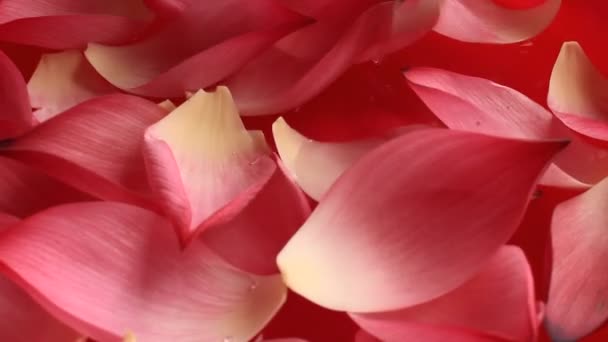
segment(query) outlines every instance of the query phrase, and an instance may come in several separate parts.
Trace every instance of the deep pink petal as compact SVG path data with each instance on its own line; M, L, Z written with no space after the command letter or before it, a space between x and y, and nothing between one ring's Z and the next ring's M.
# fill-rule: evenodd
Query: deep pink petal
M26 88L25 80L13 62L0 50L0 106L2 110L0 117L0 139L4 139L14 137L23 133L29 129L35 124L35 120L32 115L31 108Z
M112 84L127 91L142 95L161 97L179 97L187 90L193 91L210 86L232 74L247 62L289 31L302 24L302 18L277 5L273 0L259 0L247 6L242 6L242 2L237 0L226 0L218 2L199 1L189 3L183 13L159 32L141 41L129 45L117 46L90 45L85 53L92 65Z
M282 4L295 11L302 14L319 19L336 20L336 17L345 17L359 13L366 9L368 7L380 1L378 0L279 0Z
M547 327L553 338L558 341L574 341L590 333L604 323L608 317L608 278L605 271L608 258L608 235L605 230L608 220L605 202L608 191L608 180L604 180L583 194L557 206L554 213L552 223L553 261L553 270L547 306Z
M341 75L351 65L371 56L379 59L385 54L394 50L397 46L403 47L427 32L434 23L438 12L437 3L432 1L407 0L398 5L392 2L383 2L372 6L358 17L335 43L328 46L320 58L316 59L297 58L298 53L294 53L282 46L283 40L279 42L272 48L249 64L235 76L226 82L235 96L239 108L246 115L272 114L297 107L318 94ZM296 47L309 40L306 34L297 31L283 39L290 40L289 46ZM309 30L308 26L301 30ZM398 43L392 40L398 38ZM294 34L298 39L294 41Z
M37 108L34 114L40 123L82 102L91 98L115 92L115 88L105 81L91 66L80 51L69 50L61 52L43 55L34 73L28 83L27 87L32 107Z
M439 21L434 30L442 34L462 41L486 43L512 43L522 41L537 35L550 24L560 8L561 0L546 0L534 7L518 10L503 7L490 0L486 1L470 0L444 0L442 6Z
M262 135L250 134L242 123L229 91L224 87L220 87L214 92L208 93L201 90L159 122L147 129L145 136L145 157L150 183L159 196L167 214L175 223L183 240L188 240L195 231L204 229L212 224L218 224L231 219L258 193L274 173L276 166L270 155Z
M154 103L136 97L125 95L112 95L98 98L87 101L41 124L25 135L5 146L3 150L7 155L22 161L80 190L102 198L139 203L149 190L142 154L144 132L147 127L160 119L166 112Z
M456 289L431 301L415 306L395 311L367 314L351 314L352 318L364 329L382 340L396 340L395 336L402 336L401 340L410 340L404 336L415 337L420 326L427 326L432 329L460 329L516 341L534 341L538 326L532 274L524 253L518 247L507 246L502 248L484 264L483 268L473 277Z
M608 85L608 79L594 66L578 43L574 42L565 42L562 47L553 69L549 88L548 101L549 106L560 120L571 129L584 136L601 142L605 145L608 140L608 93L605 89Z
M232 220L224 224L212 227L203 234L202 238L209 247L226 260L242 270L257 274L271 274L278 273L276 262L276 256L288 241L304 222L310 213L310 206L306 198L299 188L292 182L280 165L278 166L270 179L245 208Z
M106 1L102 0L80 1L76 0L38 1L5 0L0 3L0 40L57 49L80 48L91 42L118 43L130 40L142 31L147 22L151 17L151 13L140 0L114 0Z
M279 276L261 277L248 274L231 267L210 251L199 241L190 245L186 251L182 251L170 224L161 217L138 207L110 202L96 202L56 207L29 218L7 231L0 241L0 259L9 275L26 289L38 302L55 316L96 340L115 341L129 332L142 341L196 340L201 341L245 341L254 336L282 305L286 292Z
M430 342L442 342L446 341L455 342L506 342L508 341L493 337L475 334L468 331L449 329L439 329L422 326L412 326L410 330L403 333L397 331L391 330L384 332L393 339L385 341L408 341L412 340ZM360 330L355 338L355 342L380 342L382 341L362 330Z
M421 129L403 135L379 147L362 158L335 183L306 222L278 256L278 263L288 287L324 307L353 312L387 311L431 300L457 287L480 269L482 262L511 237L520 222L537 178L553 155L566 145L562 142L535 142L503 139L463 132L440 129Z
M66 185L59 182L49 177L44 174L18 162L4 157L0 157L0 212L2 212L21 217L25 217L52 206L65 203L87 200L91 198L83 194Z

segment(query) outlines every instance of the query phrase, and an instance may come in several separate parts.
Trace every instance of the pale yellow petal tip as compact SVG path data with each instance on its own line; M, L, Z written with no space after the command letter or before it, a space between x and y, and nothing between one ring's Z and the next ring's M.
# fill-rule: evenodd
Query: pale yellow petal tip
M168 112L170 112L176 109L178 107L170 100L168 99L159 103L157 105Z
M137 342L137 340L135 336L132 332L128 332L123 338L123 342Z
M293 175L295 178L295 163L298 154L302 146L308 139L295 130L280 116L272 125L272 130L278 152L283 162Z

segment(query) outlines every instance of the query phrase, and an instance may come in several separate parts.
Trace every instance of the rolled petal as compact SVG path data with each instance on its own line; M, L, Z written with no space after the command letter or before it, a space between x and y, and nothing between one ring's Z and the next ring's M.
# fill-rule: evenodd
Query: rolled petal
M140 203L149 193L145 167L142 155L142 148L145 129L157 121L165 114L164 110L153 102L127 95L110 95L89 100L41 124L27 134L4 146L2 150L6 155L24 162L84 192L106 199Z
M242 123L229 91L224 87L219 87L214 93L207 93L201 90L159 122L149 128L145 135L145 157L150 183L159 196L167 214L175 223L182 239L188 240L195 231L204 229L210 225L222 223L232 218L255 197L272 176L276 167L274 161L270 158L267 146L251 136Z
M464 75L440 69L422 67L408 70L404 74L410 85L415 92L439 119L450 128L477 132L491 135L518 138L551 138L554 132L553 119L551 113L524 95L510 88L495 83L486 79Z
M550 24L560 8L561 0L546 0L534 7L523 9L513 9L504 7L492 1L462 0L445 0L442 5L439 20L434 30L439 33L455 39L469 42L505 44L519 42L533 37L541 32Z
M255 336L285 301L286 290L279 276L261 277L251 275L235 269L211 252L198 240L185 251L181 250L172 228L163 218L141 208L119 203L97 202L56 207L29 218L7 231L0 241L0 260L9 273L44 307L62 320L95 340L114 341L131 332L141 341L195 340L202 341L246 341Z
M89 61L101 75L118 88L141 95L160 97L179 97L187 90L193 91L210 86L227 77L295 27L301 26L302 18L277 5L274 0L262 0L248 6L242 6L242 2L237 0L227 0L219 2L189 2L184 12L158 33L134 44L118 46L89 45L85 53Z
M547 305L546 326L555 341L575 341L590 333L604 323L608 317L608 280L604 272L608 258L608 236L605 232L605 227L608 221L605 198L608 193L608 180L604 180L583 194L557 206L554 213L551 227L553 247L553 270Z
M0 95L0 106L2 110L0 117L0 139L12 138L21 134L27 131L35 124L35 120L32 115L31 108L26 88L25 80L13 62L0 50Z
M278 166L269 180L245 208L233 219L224 224L212 227L202 234L202 238L208 246L220 256L240 269L257 274L275 274L279 272L276 263L276 256L292 236L301 226L309 215L311 210L308 201L302 192L291 180L280 165Z
M32 107L37 108L34 114L40 123L82 102L91 98L115 92L114 88L98 74L85 59L81 51L69 50L61 52L43 55L34 73L28 83L27 87Z
M90 42L119 43L130 40L140 33L151 18L151 12L146 8L141 0L114 0L108 1L100 0L84 1L70 0L48 1L31 1L7 0L0 3L0 40L55 49L81 48Z
M455 329L468 330L472 332L514 341L533 341L537 335L536 331L538 327L533 278L530 267L522 250L513 246L507 246L502 248L484 264L483 268L476 275L459 287L443 296L419 305L395 311L367 314L351 314L351 316L361 327L381 340L390 341L396 340L395 335L401 336L400 341L415 340L420 327L426 327L430 330Z
M281 45L287 39L291 48L300 48L311 44L308 34L297 31L286 37L265 53L253 61L226 82L235 96L236 101L243 114L250 115L271 114L295 108L317 95L353 64L373 57L379 58L399 47L403 47L420 37L430 29L436 20L438 10L436 1L416 1L408 0L399 4L392 2L383 2L373 5L360 15L351 25L333 44L328 44L319 54L320 58L306 59L296 57L301 54ZM316 31L312 29L311 34L319 35L319 39L326 40ZM310 30L308 26L301 30ZM334 35L331 30L327 34Z
M277 261L286 282L291 289L318 304L328 308L353 312L369 312L393 310L427 301L442 295L462 284L481 268L483 262L511 237L520 222L537 178L553 155L566 145L562 142L535 142L503 139L463 132L440 129L424 129L411 132L382 145L362 158L337 181L302 227L279 254Z
M4 157L0 157L0 212L6 213L20 217L25 217L52 206L60 204L85 200L90 200L91 198L77 191L72 188L53 179L40 172L26 166L16 161Z
M384 139L370 139L341 143L324 143L308 139L290 127L283 118L278 118L273 125L273 133L278 152L291 175L306 194L318 201L344 171L363 155L383 143Z
M576 132L585 136L605 142L608 141L608 93L605 89L608 85L608 81L591 62L579 44L575 42L566 42L562 46L551 75L548 98L549 107L553 110L557 117L561 119L564 124Z

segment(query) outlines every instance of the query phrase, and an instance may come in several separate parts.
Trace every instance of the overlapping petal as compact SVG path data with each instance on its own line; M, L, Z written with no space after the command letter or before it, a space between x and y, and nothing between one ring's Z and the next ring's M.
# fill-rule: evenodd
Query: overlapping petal
M537 35L550 24L560 8L561 0L548 0L540 1L537 6L517 9L504 7L492 0L488 1L466 0L445 0L442 5L439 20L434 30L444 35L463 41L485 43L512 43L522 41Z
M170 7L183 8L183 12L161 31L133 44L117 46L90 45L85 53L91 64L111 83L120 88L136 94L159 97L179 97L187 90L195 90L213 85L236 71L251 59L295 27L302 25L303 18L292 13L277 5L274 0L266 0L256 1L244 7L239 0L227 0L222 2L193 1L181 4L165 5Z
M548 104L553 111L564 124L576 132L590 138L604 142L608 141L608 93L605 89L608 85L608 81L591 62L579 44L575 42L565 42L562 47L553 69L551 76L548 98Z
M552 226L553 258L553 270L547 306L547 326L553 338L557 341L575 341L590 333L604 323L608 317L608 277L604 271L608 257L608 235L605 230L608 219L606 215L606 196L608 192L608 180L604 180L586 192L556 207L553 217Z
M188 240L195 231L204 229L210 225L226 222L236 215L249 203L271 178L277 166L270 156L262 135L249 133L242 123L229 91L224 87L220 87L214 92L208 93L201 90L163 119L149 128L145 135L145 157L150 183L161 199L166 212L177 226L180 236L184 241Z
M0 41L7 41L15 43L39 46L47 48L58 49L80 48L90 42L117 43L125 42L137 36L152 18L152 14L145 6L141 0L93 0L89 1L69 0L48 1L38 0L29 1L11 0L5 0L0 3Z
M272 114L297 107L317 95L353 64L374 58L380 58L385 54L407 45L427 32L435 22L438 12L438 1L409 0L401 2L381 2L369 7L345 28L336 27L323 21L316 22L284 38L226 82L233 92L238 105L242 112L247 115ZM315 50L309 51L304 55L312 54L315 58L302 57L302 49ZM316 40L325 41L320 49ZM336 39L327 41L328 36Z
M149 192L142 150L145 129L164 116L166 111L153 102L127 95L111 95L87 101L39 125L25 135L3 146L2 152L38 169L82 191L102 198L143 204L144 198Z
M494 253L515 231L522 217L537 178L553 155L565 146L563 142L535 142L503 139L462 132L439 129L425 129L411 132L382 145L361 159L340 178L323 198L307 221L279 254L277 261L286 282L291 289L320 305L332 309L356 312L387 311L431 300L459 286L480 269L483 260Z
M0 106L2 113L0 116L0 139L4 139L14 137L23 133L32 127L36 122L32 115L30 104L26 88L25 81L15 65L4 53L0 51Z
M34 114L38 121L42 122L88 99L112 93L117 91L96 72L86 60L81 52L76 50L69 50L61 52L43 55L34 73L28 83L27 88L32 107L37 108Z
M131 332L141 341L166 341L170 340L191 341L245 341L253 337L274 314L284 301L286 292L279 276L260 277L248 274L229 266L199 241L193 242L186 251L182 251L171 225L161 217L138 207L110 202L92 202L55 207L31 217L7 231L0 241L0 260L10 277L18 281L38 302L55 316L96 340L109 341L117 340L127 332Z
M469 331L458 330L454 329L442 329L430 328L422 326L412 326L410 331L403 332L399 331L391 330L384 332L390 338L386 340L380 340L362 330L355 336L355 342L370 342L393 341L403 341L408 340L415 336L416 340L421 340L431 342L441 342L445 341L462 342L506 342L508 341L494 337L475 334Z
M506 340L519 341L534 341L538 325L533 280L529 265L524 254L519 248L512 246L501 247L495 255L488 260L478 274L456 289L431 301L407 308L395 311L367 314L351 314L352 318L364 329L382 340L389 341L403 340L403 341L420 339L419 332L427 330L430 335L436 330L459 330L496 337Z

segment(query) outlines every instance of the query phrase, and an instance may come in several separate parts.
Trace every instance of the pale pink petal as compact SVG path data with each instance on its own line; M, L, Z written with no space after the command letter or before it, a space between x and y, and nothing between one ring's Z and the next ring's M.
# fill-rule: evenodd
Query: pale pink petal
M404 73L411 87L436 116L449 128L470 131L499 136L519 138L552 138L555 129L551 113L521 93L486 79L464 75L440 69L422 67L409 70Z
M426 326L412 326L410 330L403 332L396 330L389 330L384 333L391 338L386 340L381 340L369 334L363 330L360 330L355 337L355 342L380 342L384 341L388 342L405 341L443 342L447 341L454 342L513 342L494 337L481 335L466 331L451 329L438 329Z
M385 54L407 45L427 32L436 20L438 9L436 1L409 0L401 2L382 2L370 7L358 17L342 35L338 37L336 42L327 46L318 59L309 59L298 57L301 53L297 52L293 53L284 46L284 40L289 40L289 47L298 49L298 46L306 46L310 41L308 36L297 31L286 37L272 48L253 61L226 82L233 92L239 108L246 115L272 114L297 107L317 95L337 78L354 63L362 62L365 58L380 58ZM314 29L311 34L320 35ZM309 30L308 26L301 30Z
M477 274L455 290L433 300L419 305L395 311L367 314L350 314L356 323L364 329L382 340L393 340L396 334L415 337L419 326L427 326L432 329L461 329L514 341L534 341L538 326L532 274L524 253L516 246L505 246L489 259Z
M112 84L124 90L141 95L161 97L179 97L187 90L195 90L210 86L232 74L246 63L295 27L299 27L304 22L302 18L277 5L273 0L258 0L247 6L242 6L242 0L225 0L223 1L201 1L189 3L183 13L158 33L133 44L121 46L106 46L95 44L90 44L85 53L91 64Z
M591 185L580 181L573 177L569 174L564 171L558 166L554 164L550 164L542 176L538 183L542 186L558 188L563 188L570 189L578 191L585 190L591 187Z
M608 178L581 195L558 205L554 212L552 224L553 260L553 269L546 316L548 329L555 341L575 341L590 333L604 323L608 317L608 275L605 271L608 258L608 235L605 228L608 223L606 200L608 193Z
M35 124L35 120L32 115L31 108L26 88L25 80L13 62L0 50L0 106L2 110L0 117L0 139L4 139L14 137L23 133L28 130Z
M504 7L490 0L443 0L439 21L434 29L439 33L455 39L469 42L490 43L497 43L502 44L519 42L533 37L543 31L552 21L560 8L561 0L546 0L534 7L523 9L512 9Z
M37 108L34 114L40 123L82 102L91 98L115 92L116 90L96 72L86 60L80 51L69 50L61 52L43 55L37 67L29 81L27 87L32 107Z
M231 267L210 251L199 241L193 242L186 251L181 250L171 225L161 217L143 209L125 204L104 202L59 206L30 217L7 231L0 241L0 260L11 278L15 279L46 309L87 336L100 341L116 341L130 331L141 341L246 341L256 335L284 302L286 291L279 276L261 277L248 274Z
M383 143L387 139L370 139L341 143L323 143L306 138L289 126L284 119L278 118L272 126L274 137L278 152L291 175L304 192L314 199L318 201L342 173L364 154Z
M560 53L555 63L551 76L548 98L549 106L565 125L580 134L603 142L608 141L608 88L608 80L591 62L579 44L575 42L567 42L562 45Z
M202 236L205 243L220 256L240 269L257 274L274 274L279 272L276 263L276 256L288 241L304 222L309 215L311 210L308 201L302 192L290 179L279 164L270 179L245 208L233 219L226 223L209 228Z
M201 90L163 119L149 128L145 135L145 157L150 183L159 196L167 214L174 221L183 240L188 240L195 231L204 229L210 225L222 223L234 217L259 192L272 176L276 166L269 154L269 149L249 134L242 123L229 91L224 87L220 87L214 92L208 93Z
M280 253L277 261L286 282L291 289L318 304L328 308L353 312L387 311L431 300L459 286L481 268L482 262L496 251L517 229L537 179L553 155L566 145L562 142L535 142L503 139L463 132L440 129L423 129L410 132L392 140L367 154L345 173L324 196L308 220Z
M163 116L166 112L153 102L127 95L111 95L88 100L39 125L27 134L3 147L5 154L24 162L82 191L107 199L139 203L149 191L142 151L145 129Z
M94 0L84 1L74 0L36 1L6 0L0 2L0 40L57 49L80 48L91 42L118 43L125 42L133 38L142 31L152 15L141 0Z
M36 170L30 168L16 161L4 157L0 157L0 211L9 214L21 217L25 217L52 206L65 203L86 200L90 200L90 198L68 186L57 181Z

